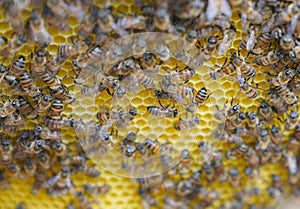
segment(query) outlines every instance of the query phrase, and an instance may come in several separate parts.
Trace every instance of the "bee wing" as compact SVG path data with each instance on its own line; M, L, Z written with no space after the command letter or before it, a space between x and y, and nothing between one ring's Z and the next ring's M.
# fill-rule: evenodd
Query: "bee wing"
M134 74L130 74L130 75L124 78L121 83L125 88L127 90L134 93L137 92L139 84L139 83L136 76Z
M296 157L290 156L287 157L287 158L289 170L291 174L296 174L298 170Z
M255 36L255 32L253 29L250 33L250 36L248 41L247 42L246 46L246 50L248 50L248 51L253 49L254 46L256 42Z
M218 46L217 51L218 49L218 54L221 55L222 55L226 52L229 47L230 47L231 43L231 42L227 40L229 40L229 36L227 33L223 38L219 45Z
M221 4L220 8L221 12L227 16L229 18L231 17L232 13L231 8L227 0L221 0Z
M298 17L300 16L296 15L294 16L293 16L289 24L288 23L287 32L289 34L293 34L297 25L298 19Z
M220 10L220 3L219 1L221 0L208 0L208 2L206 12L206 16L208 21L211 21L216 17Z
M42 187L46 187L47 188L53 186L59 179L59 175L55 175L55 176L51 178L42 184Z

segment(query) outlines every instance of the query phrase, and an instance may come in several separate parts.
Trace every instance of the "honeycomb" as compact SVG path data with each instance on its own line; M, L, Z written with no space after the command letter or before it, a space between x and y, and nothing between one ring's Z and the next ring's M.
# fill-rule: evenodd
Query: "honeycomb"
M197 90L206 87L210 96L193 114L200 118L199 125L190 129L179 131L174 129L173 125L179 118L158 118L147 113L147 106L159 104L153 93L140 87L136 93L127 92L125 99L119 99L104 91L95 97L83 96L81 90L84 85L93 86L93 82L89 76L82 85L74 83L75 71L71 57L66 60L56 76L60 79L76 99L73 103L66 105L62 115L66 119L71 117L75 120L81 120L86 124L94 124L97 120L96 115L100 107L104 105L113 110L128 109L129 105L135 107L138 113L130 123L128 127L118 129L118 135L113 135L113 142L116 144L130 132L137 132L137 142L142 142L147 137L151 139L158 139L162 143L171 142L173 146L172 157L174 164L166 169L160 167L160 158L156 156L148 164L149 171L140 169L139 158L134 163L132 171L121 168L124 160L118 148L112 147L103 155L94 155L90 153L89 134L80 135L78 131L68 128L61 131L61 138L62 142L70 145L70 153L77 152L77 138L81 143L83 148L91 158L87 163L92 166L97 164L101 173L99 177L94 178L83 175L79 172L72 175L73 189L67 194L54 197L47 194L45 188L35 195L30 192L34 181L32 177L15 178L9 177L9 189L0 189L0 208L16 208L19 203L23 203L27 208L66 208L71 202L77 206L79 202L75 195L77 191L82 191L86 183L101 185L107 184L110 188L108 193L94 198L90 198L93 208L147 208L143 194L144 185L139 182L141 177L146 177L164 173L166 179L177 183L186 180L199 169L204 171L205 159L204 151L200 150L198 146L199 142L205 142L212 145L214 150L219 150L223 155L222 162L226 173L237 167L242 179L241 186L234 186L230 182L208 181L203 173L200 179L201 186L209 191L218 193L219 197L210 204L207 196L198 196L189 202L183 201L191 208L234 208L231 204L241 198L244 206L239 208L247 208L253 205L263 208L273 207L277 204L276 198L272 199L268 193L268 189L272 183L272 175L277 174L285 186L283 194L288 194L298 186L288 186L289 174L288 169L283 169L280 163L266 163L258 167L259 178L249 178L244 171L249 165L243 158L232 160L225 158L226 151L235 147L232 143L221 142L214 132L221 129L223 123L216 119L214 115L217 111L216 105L221 109L231 104L239 104L242 112L256 112L262 101L268 97L269 84L267 80L271 77L266 73L266 67L254 65L257 72L254 81L253 86L257 85L258 97L254 99L248 98L236 82L229 79L225 76L216 80L212 79L211 74L213 69L220 68L233 52L238 53L242 39L248 34L242 31L243 23L239 16L240 10L238 9L233 12L230 22L237 30L234 41L224 55L220 55L215 51L210 59L204 61L202 65L194 67L195 75L188 81L187 85ZM65 21L70 25L70 30L60 31L52 26L46 29L53 38L46 48L49 54L56 55L59 45L66 44L72 44L71 37L77 36L81 21L72 16ZM125 1L109 1L113 14L141 14L140 7L130 0ZM151 195L157 199L158 204L150 208L164 208L165 196L180 199L174 190L170 191L161 191L158 184L154 182L151 186ZM32 43L25 43L14 57L1 58L3 65L10 65L17 55L23 55L27 61L25 67L30 68L29 63L36 45ZM5 8L3 4L0 8L0 23L1 35L7 37L9 42L14 36L14 31L6 16ZM157 87L164 74L168 74L163 68L174 69L188 64L184 62L179 62L174 56L161 65L158 77L155 81ZM187 173L181 174L180 166L173 168L176 164L180 163L180 154L184 149L188 149L191 157L191 162ZM183 119L188 118L184 101L177 101L171 104L179 110L179 117ZM22 10L22 18L26 21L29 17L33 6L41 13L41 7L33 4ZM167 42L172 52L178 50L180 37ZM274 124L284 129L285 122L281 120L282 115L274 113ZM32 120L26 122L22 129L33 129L40 121ZM61 166L53 165L52 169L47 171L47 178L58 173ZM119 41L105 45L111 48L122 45L128 39L120 37ZM6 82L1 82L3 95L13 95ZM164 40L173 36L169 35L158 35L152 42L154 50L158 39ZM293 132L284 130L285 137L282 148L288 145L288 141ZM257 140L244 135L242 139L252 146ZM204 48L204 40L200 40L197 47L190 47L195 50ZM259 55L250 54L246 61L250 63ZM248 57L248 52L241 48L239 52L241 57ZM259 188L259 194L245 194L254 188ZM109 2L92 2L101 8ZM98 38L92 35L88 37L93 43ZM118 57L113 63L121 62L124 57ZM270 49L265 48L262 54L268 53ZM268 122L261 127L270 128ZM168 208L184 208L182 205ZM164 106L169 105L167 101L162 101ZM273 43L272 47L278 49L277 44ZM175 175L170 173L174 170L178 169ZM1 165L0 170L5 170L5 166ZM137 34L131 40L141 36ZM80 208L88 208L87 204ZM108 70L111 65L105 66ZM299 111L296 107L290 108ZM5 177L8 171L4 171ZM222 32L217 35L222 36ZM114 127L110 131L114 131Z

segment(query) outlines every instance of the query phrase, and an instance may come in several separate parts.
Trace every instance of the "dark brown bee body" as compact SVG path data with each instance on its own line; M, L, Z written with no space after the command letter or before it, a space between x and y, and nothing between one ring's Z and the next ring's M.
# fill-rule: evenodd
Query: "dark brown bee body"
M26 61L24 56L19 56L13 63L11 67L9 68L8 75L18 76L25 72L26 70L25 65L25 61Z

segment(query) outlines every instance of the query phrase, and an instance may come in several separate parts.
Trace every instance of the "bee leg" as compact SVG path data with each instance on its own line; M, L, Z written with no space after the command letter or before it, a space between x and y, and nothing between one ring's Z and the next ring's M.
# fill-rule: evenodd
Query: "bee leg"
M111 96L115 95L113 94L115 93L111 93L109 89L110 88L106 88L107 93Z
M164 106L161 102L162 101L158 100L159 103L162 108L163 108L165 109L169 106L165 107Z

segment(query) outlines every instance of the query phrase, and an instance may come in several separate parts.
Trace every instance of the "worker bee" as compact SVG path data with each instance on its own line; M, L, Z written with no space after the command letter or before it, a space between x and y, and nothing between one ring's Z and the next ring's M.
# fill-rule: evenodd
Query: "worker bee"
M235 27L231 25L229 28L225 29L225 31L223 33L223 38L220 43L219 43L217 48L218 52L219 55L223 55L229 48L235 37L236 33L236 29Z
M255 46L255 45L257 42L256 38L257 38L256 34L257 34L256 28L254 28L250 30L250 34L244 37L243 38L240 44L240 47L247 50L248 51L252 51Z
M281 84L283 85L276 86L275 89L279 96L288 104L293 106L293 105L297 104L298 100L298 96L295 95L294 92L290 91L287 86L286 84Z
M146 145L140 142L137 142L136 145L136 149L140 156L144 158L144 157L148 157L149 152L148 151L147 147L145 146Z
M129 35L128 34L127 30L130 30L132 32L136 31L137 30L145 30L146 28L146 19L145 17L140 15L138 16L133 16L125 15L127 16L123 16L117 19L116 25L118 29L118 30L115 31L121 36L125 35Z
M178 110L175 108L165 107L161 108L157 106L149 106L148 105L147 110L151 115L162 117L160 116L171 117L176 117L178 114Z
M227 119L225 122L225 126L226 130L232 131L232 130L236 129L236 128L241 126L242 122L246 119L246 114L242 112L241 112L233 119Z
M26 44L27 39L26 35L22 34L19 35L15 37L9 42L7 46L3 48L0 55L4 57L9 57L13 55L22 47L25 42Z
M192 193L193 191L193 187L191 183L191 182L188 181L188 180L184 180L179 182L178 183L176 187L176 194L182 197L187 196L187 195Z
M35 100L38 100L41 96L41 92L32 78L28 72L26 71L22 73L20 77L20 83L23 89L27 92L28 96L29 96Z
M269 51L267 55L260 57L257 58L252 62L260 66L268 66L275 63L279 61L281 53L281 51Z
M154 26L160 30L161 31L173 31L173 27L171 23L170 17L165 9L161 8L158 8L155 13L153 18Z
M63 143L57 140L53 140L52 142L51 140L50 147L53 151L56 156L64 156L66 153L67 148L66 144Z
M271 39L271 34L269 33L260 33L262 34L258 35L256 43L254 47L251 51L253 53L257 55L261 53L262 53L263 49L267 47L271 42L272 38Z
M45 84L47 84L48 87L53 89L58 86L63 86L63 84L62 84L60 79L59 79L54 75L49 72L45 71L41 76L41 78Z
M248 149L248 144L246 142L242 142L241 144L231 149L226 152L226 158L229 159L233 160L245 155Z
M258 113L258 115L261 115L266 122L270 122L272 121L274 117L273 112L271 108L267 102L265 101L263 101L260 105Z
M187 207L182 201L178 201L172 198L167 196L168 197L164 197L165 209L179 209L179 208L183 209L187 209Z
M2 118L6 117L10 115L15 111L18 104L16 101L17 100L9 101L5 102L3 99L2 97L2 99L3 103L0 108L0 117Z
M268 130L268 129L263 128L259 128L257 139L258 139L258 143L256 147L257 150L261 150L264 151L269 148L270 142L271 144L270 136ZM269 151L271 150L267 150ZM271 157L271 154L270 155Z
M282 195L282 192L280 190L273 187L269 187L268 189L268 193L270 197L274 202L278 203Z
M272 155L270 161L271 163L275 163L280 162L280 159L281 161L283 157L282 152L282 148L278 146L274 146L272 151Z
M181 85L176 84L176 85L171 83L174 83L171 81L172 77L167 75L165 75L161 83L161 87L162 91L172 95L176 100L181 101L186 97L189 96L192 98L193 98L193 93L195 89L189 86L183 84Z
M76 194L75 195L78 201L81 208L92 209L92 207L93 209L92 204L87 197L86 198L83 192L76 192Z
M55 99L50 107L49 115L54 119L59 119L61 116L62 111L64 110L64 106L63 102L59 99Z
M290 34L286 33L287 34L284 34L282 38L280 40L280 46L281 46L283 50L289 50L295 47L295 43L293 38Z
M216 48L217 47L218 41L217 37L209 37L207 41L207 42L206 46L203 51L204 55L204 60L207 60L205 61L209 60L212 56L212 54Z
M19 114L12 114L4 118L3 123L4 125L13 126L19 126L23 124L24 124L24 122L25 120L23 115Z
M16 33L20 34L23 31L24 27L24 21L21 15L22 9L24 8L20 8L17 2L11 2L7 5L8 7L6 9L6 13L8 17L9 22L12 27ZM28 4L28 1L27 2Z
M105 184L101 186L95 185L85 184L84 186L84 190L86 194L91 194L96 197L96 196L100 195L104 195L108 193L110 189L110 187L106 184Z
M50 61L47 62L46 66L48 71L53 75L55 75L60 71L61 67L65 62L67 57L63 56L55 55L57 56L52 56Z
M156 154L160 152L161 148L161 144L157 139L155 140L154 141L148 138L146 138L144 144L146 147L151 153Z
M288 104L280 97L278 95L275 90L276 89L272 89L269 91L269 95L270 99L268 102L270 105L271 107L272 105L272 110L277 113L282 114L286 112L287 112L288 108Z
M26 117L34 110L31 104L26 98L22 96L18 96L18 98L12 101L14 102L12 103L20 113L21 114L25 115Z
M148 51L145 51L142 55L140 59L140 64L143 70L148 73L158 73L159 71L159 66L156 61L156 56L152 53Z
M48 45L46 45L39 50L35 50L33 54L32 53L32 58L31 75L34 77L41 77L44 73L46 69L45 67L47 60L46 53L44 52L44 48Z
M127 92L131 92L133 93L137 92L139 86L139 82L135 74L130 74L128 75L123 78L122 77L121 85L119 86L123 86L125 90L129 91Z
M169 47L167 45L163 45L159 44L161 45L157 45L156 50L157 57L162 61L166 61L170 59L172 55L172 54Z
M59 190L58 193L52 193L52 196L55 196L65 194L73 188L73 183L71 179L71 171L69 167L68 166L64 166L59 173L45 182L44 182L42 186L47 188L52 187L53 187L55 191L56 189ZM47 190L48 194L50 193Z
M78 36L82 38L87 38L92 32L95 27L97 18L98 17L97 12L98 14L99 9L97 6L93 5L94 6L89 7L89 9L83 20L82 20L78 29Z
M269 82L273 84L274 86L278 86L281 85L286 84L295 76L295 72L294 69L288 69L284 70L285 71L279 73L276 78L273 78L269 79Z
M121 140L120 145L120 146L122 150L125 146L126 148L126 145L135 145L135 142L137 137L137 133L131 132L127 134L126 137Z
M93 97L98 95L101 92L105 90L107 90L106 86L105 86L101 83L97 84L93 85L95 86L86 86L85 84L85 86L81 88L81 91L82 95L87 96L93 96Z
M214 133L214 137L218 139L222 142L227 143L232 143L238 145L242 143L242 138L240 132L241 132L240 129L245 127L238 127L232 131L236 131L234 132L236 133L230 134L226 131L226 132L219 131L215 131ZM246 134L243 135L247 135L247 132Z
M123 156L125 156L129 158L133 158L135 156L136 148L135 146L130 144L126 144L123 148L122 150Z
M224 0L209 0L207 5L206 12L206 16L208 21L213 21L217 16L218 15L222 13L223 14L229 19L231 17L232 11L231 13L231 8L228 2Z
M11 163L7 165L8 172L9 176L15 178L20 177L21 173L20 174L21 169L19 165L17 163L11 162Z
M191 157L188 150L187 149L183 149L180 155L180 156L179 173L183 176L188 174L190 169L189 170L189 166L191 162Z
M195 71L191 68L187 66L183 69L179 71L176 70L177 72L173 74L169 75L171 76L170 82L171 81L172 84L175 84L181 81L185 83L189 81L195 74Z
M113 18L111 9L109 8L103 8L99 10L98 15L97 24L98 22L99 27L101 27L102 31L106 33L108 33L114 30L118 33L120 31L115 23Z
M11 144L11 142L9 138L2 138L1 143L1 147L0 151L1 149L2 163L5 165L7 165L11 163L12 161L12 152L13 148Z
M250 167L246 167L244 170L244 172L247 176L248 177L252 180L258 180L260 176L259 173L258 169L257 169Z
M139 83L147 90L153 90L155 88L155 84L154 81L151 76L147 75L142 71L144 70L138 70L135 74L136 77Z
M237 75L239 75L239 72L243 73L245 75L250 78L254 78L255 77L257 73L255 69L248 63L246 62L241 58L234 52L232 54L231 52L230 60L233 65L237 71Z
M222 182L223 182L227 181L228 176L225 170L225 168L221 160L217 159L219 160L216 160L212 162L212 166L214 170L215 175L217 176L219 181Z
M241 177L238 169L236 168L232 168L229 172L229 180L230 184L234 187L236 187L240 186L241 182Z
M102 122L106 122L110 119L109 108L105 106L100 106L96 116L99 121Z
M207 89L204 87L203 87L196 93L195 100L196 102L201 105L202 104L209 98L210 94L207 94Z
M6 77L11 77L7 75L9 68L5 67L4 65L0 64L0 84L2 80L5 79L6 81Z
M68 89L68 88L63 85L58 85L54 86L49 86L49 88L53 97L59 99L63 100L65 103L69 104L75 101L75 99L70 93Z
M69 30L70 30L70 25L63 19L61 19L57 17L55 17L55 15L49 6L45 5L42 8L42 15L44 19L47 23L55 28L60 31L65 32Z
M23 57L22 55L18 57L9 68L7 74L13 76L19 76L26 71L25 64L25 60L26 62L24 55Z
M176 185L175 185L174 181L168 180L164 180L160 186L158 187L160 187L159 190L165 192L171 192L175 191L175 189Z
M61 129L71 127L71 121L66 119L60 118L58 119L50 117L52 116L47 116L44 122L45 122L45 124L50 130Z
M51 1L47 1L46 4L51 10L53 13L55 18L59 20L64 21L68 18L68 13L65 11L63 2L61 2L57 0L49 0Z
M214 117L218 120L225 121L227 119L233 118L234 116L240 112L240 106L239 104L235 105L232 105L233 99L231 102L231 108L226 108L226 105L224 110L220 110L218 105L217 107L216 105L217 111L218 112L214 113Z
M263 20L263 18L261 14L255 9L253 4L252 2L242 1L241 5L240 3L241 11L241 17L243 24L243 31L247 31L248 25L250 23L246 22L248 21L253 24L260 24Z
M30 177L35 175L35 174L37 167L33 158L29 157L26 157L25 161L24 162L24 166L23 166L25 174L27 175L25 176L30 176Z
M284 139L284 136L283 135L277 126L274 125L271 127L270 134L271 132L270 136L272 140L273 143L277 145L282 143Z
M145 53L146 53L146 48L147 44L146 40L137 38L135 39L134 40L132 44L133 55L140 56ZM150 61L149 59L148 61Z
M192 116L192 117L185 120L184 120L180 118L179 121L174 123L173 126L176 130L186 130L194 127L199 124L200 124L200 121L198 117L194 116Z
M43 18L41 17L40 16L36 10L33 10L31 13L28 24L28 37L31 41L36 42L37 42L42 46L47 45L52 42L52 37L47 30L45 26L45 24Z
M35 134L40 137L40 138L45 140L48 139L55 140L59 140L61 137L59 133L60 132L54 131L52 131L45 127L38 126L37 125L34 129Z
M202 166L202 172L205 178L208 183L212 183L215 179L215 175L214 170L210 162L205 162Z
M79 40L74 40L73 36L71 39L71 40L73 44L71 45L59 45L57 52L57 56L58 58L61 57L65 58L72 57L77 55L84 54L88 49L88 47L90 44L89 40L87 39L83 41Z
M283 189L283 184L282 180L279 175L275 174L273 174L272 177L272 187L280 190L281 192Z
M298 122L298 118L299 116L297 111L292 110L290 113L291 114L287 114L288 118L286 119L285 126L285 130L291 130L295 128L297 126Z
M137 113L137 109L135 107L131 107L128 111L124 111L120 109L116 110L113 110L113 108L110 112L110 119L111 119L115 122L116 126L120 128L122 127L126 127L126 124L127 126L129 122L133 120Z
M258 96L258 92L257 91L253 86L248 84L248 82L243 76L239 76L238 79L238 83L241 89L246 95L247 97L255 99L253 98L256 98Z
M31 193L35 195L38 194L38 193L41 189L44 182L47 180L46 173L42 171L37 171L39 172L36 172L33 184L31 189Z
M33 112L39 112L37 113L47 112L48 108L49 109L51 105L51 103L53 99L50 93L46 93L44 96L39 99L38 103L34 108Z
M93 166L83 165L85 166L81 166L80 170L86 175L89 177L91 177L96 178L100 176L100 172Z

